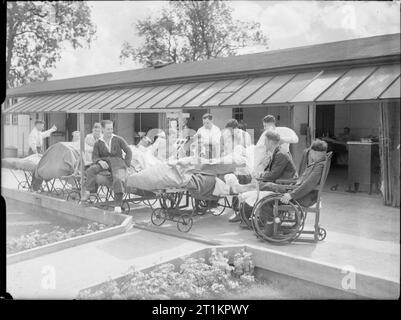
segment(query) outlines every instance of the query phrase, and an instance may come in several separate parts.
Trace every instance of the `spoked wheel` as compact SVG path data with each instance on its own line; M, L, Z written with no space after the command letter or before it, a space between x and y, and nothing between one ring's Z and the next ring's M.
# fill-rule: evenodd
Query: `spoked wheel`
M211 215L217 216L221 215L229 205L229 204L226 198L224 197L222 198L217 199L219 200L213 200L209 202L210 210L210 212L213 214Z
M226 199L227 198L220 198L216 200L207 200L193 199L192 203L194 208L196 209L196 213L199 215L203 215L207 213L210 213L215 216L218 216L222 214L227 206L228 206Z
M127 200L123 200L121 207L122 211L127 214L130 212L130 206L128 201Z
M319 227L318 232L318 233L317 237L318 241L322 241L326 238L327 234L326 230L323 228Z
M67 197L67 201L72 201L77 202L79 203L81 199L81 195L79 191L76 190L68 192Z
M189 214L185 214L181 216L180 216L177 222L177 227L179 231L183 232L187 232L191 229L193 224L193 220L191 216Z
M291 202L287 205L281 204L279 200L282 195L275 194L261 199L255 205L252 212L252 225L257 235L264 240L275 243L289 242L295 240L300 234L299 230L303 227L304 220L302 211L299 206Z
M167 216L166 209L161 208L157 208L152 211L151 218L152 223L157 226L160 226L167 220Z

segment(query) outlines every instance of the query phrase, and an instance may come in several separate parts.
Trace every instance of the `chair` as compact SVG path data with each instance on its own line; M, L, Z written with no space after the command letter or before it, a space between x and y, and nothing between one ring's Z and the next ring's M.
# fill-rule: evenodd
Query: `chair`
M321 206L321 196L330 168L332 152L326 154L322 176L319 184L315 189L317 193L316 203L310 207L301 206L297 201L293 200L287 205L279 203L282 194L274 193L259 200L254 205L250 220L253 228L258 237L271 242L275 242L306 241L310 242L312 239L299 239L300 234L309 234L313 235L313 242L321 241L325 239L327 234L326 230L319 226ZM314 230L304 230L304 224L308 213L315 213ZM263 205L271 205L273 214L268 220L263 221ZM272 224L271 234L267 235L264 232L266 223ZM295 189L295 185L286 185L287 190ZM282 180L276 182L290 182L287 180Z

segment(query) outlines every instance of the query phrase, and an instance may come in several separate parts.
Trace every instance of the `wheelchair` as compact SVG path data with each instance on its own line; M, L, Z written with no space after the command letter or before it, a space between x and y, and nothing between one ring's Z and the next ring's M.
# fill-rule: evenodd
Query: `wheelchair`
M260 239L276 244L289 243L293 241L314 242L323 241L327 235L327 231L319 225L321 204L321 195L330 167L332 152L326 154L326 159L320 183L315 189L317 192L317 199L315 204L310 207L305 207L299 204L296 200L292 199L288 204L283 204L280 200L283 194L279 193L272 193L259 199L259 189L257 199L253 207L249 206L246 202L242 202L239 208L239 212L242 222L255 232L256 236ZM311 213L315 214L314 230L305 230L304 228L307 215ZM294 180L283 180L275 182L285 184L294 183ZM304 234L313 235L312 239L299 237ZM292 189L293 185L285 185L288 190Z

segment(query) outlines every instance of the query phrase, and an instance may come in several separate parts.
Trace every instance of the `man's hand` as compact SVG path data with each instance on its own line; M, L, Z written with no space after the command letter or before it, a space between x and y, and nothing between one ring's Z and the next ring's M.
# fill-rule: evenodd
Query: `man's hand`
M99 160L98 163L102 168L102 169L106 170L110 167L109 166L107 162L103 160Z
M288 204L289 202L292 198L290 194L289 193L285 193L280 200L285 204Z
M51 129L52 133L53 132L57 131L57 128L54 124Z

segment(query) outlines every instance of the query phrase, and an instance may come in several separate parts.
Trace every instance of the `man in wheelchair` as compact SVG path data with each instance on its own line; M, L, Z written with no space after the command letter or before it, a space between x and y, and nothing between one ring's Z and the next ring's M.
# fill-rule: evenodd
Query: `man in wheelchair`
M296 180L294 184L284 184L260 181L256 181L257 185L254 182L247 185L241 185L237 182L233 187L233 191L241 194L242 201L248 195L250 191L254 191L258 186L260 191L267 191L282 194L280 201L281 203L288 204L293 199L297 201L302 207L310 207L316 202L318 193L316 189L320 182L324 170L327 148L327 142L317 139L310 145L309 156L310 162L306 167L301 176ZM266 206L261 214L263 218L268 219L272 214L272 206ZM271 233L270 226L266 224L265 229L265 233L267 234Z

